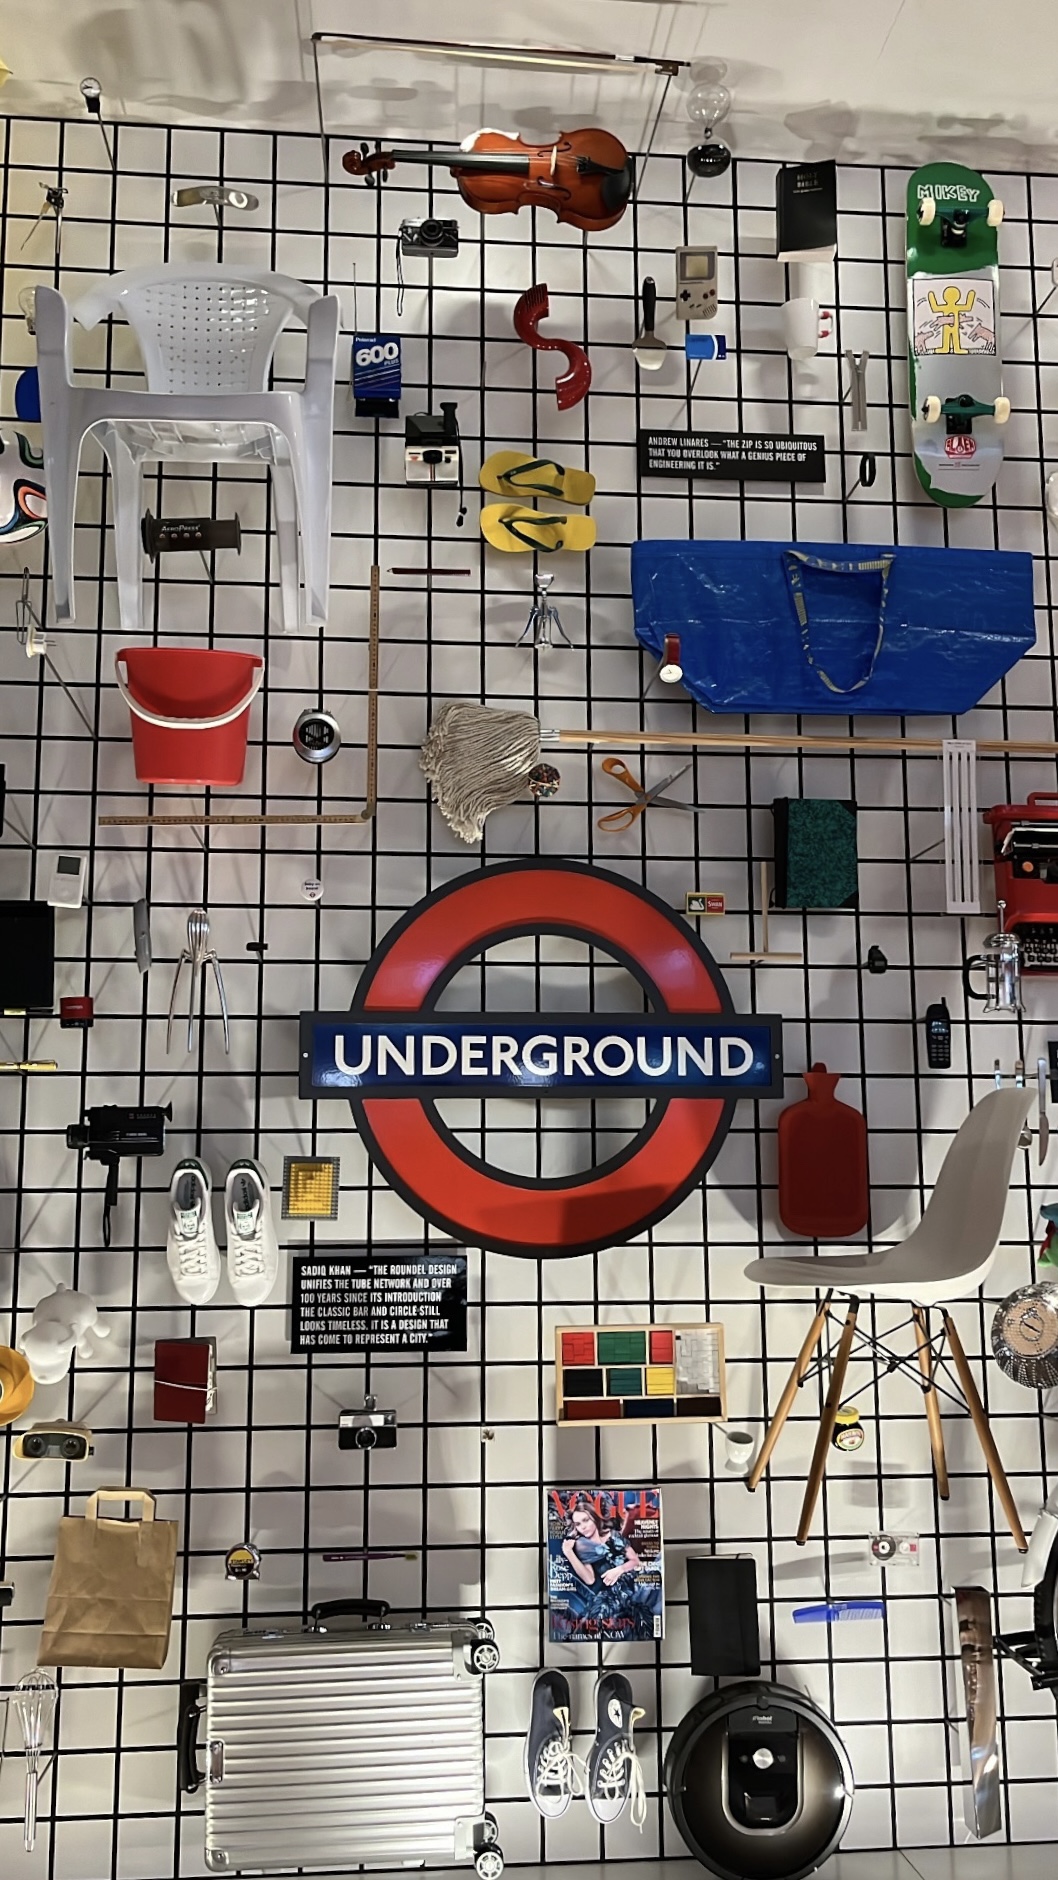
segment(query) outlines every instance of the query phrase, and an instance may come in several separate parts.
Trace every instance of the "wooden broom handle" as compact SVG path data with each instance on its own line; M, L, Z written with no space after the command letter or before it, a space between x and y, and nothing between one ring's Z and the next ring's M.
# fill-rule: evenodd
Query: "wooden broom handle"
M897 753L926 756L940 755L943 747L940 741L899 738L868 738L849 736L770 735L757 733L733 734L698 732L615 731L614 730L543 730L541 744L643 746L726 748L745 751L859 752L865 755ZM1058 756L1058 742L1035 741L975 740L978 755Z

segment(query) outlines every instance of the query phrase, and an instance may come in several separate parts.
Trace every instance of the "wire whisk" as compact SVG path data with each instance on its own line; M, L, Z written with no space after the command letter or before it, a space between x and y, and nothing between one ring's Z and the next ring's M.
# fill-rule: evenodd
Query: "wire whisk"
M10 1699L19 1718L27 1762L25 1786L24 1843L26 1852L32 1852L35 1846L37 1819L37 1792L42 1773L40 1763L46 1740L50 1733L57 1696L57 1687L53 1678L38 1667L20 1678Z

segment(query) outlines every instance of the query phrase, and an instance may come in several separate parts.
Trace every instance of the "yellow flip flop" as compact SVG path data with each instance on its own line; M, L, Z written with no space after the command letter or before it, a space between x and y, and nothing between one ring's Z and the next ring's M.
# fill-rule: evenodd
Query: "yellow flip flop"
M588 505L595 494L595 478L586 471L567 468L556 461L536 458L515 450L492 453L481 466L479 477L480 487L501 495L517 497L527 501L537 496L560 500L577 505Z
M589 550L596 541L596 523L591 517L551 514L515 504L486 505L480 512L480 531L492 546L505 552L531 552L552 553L564 548L581 552Z

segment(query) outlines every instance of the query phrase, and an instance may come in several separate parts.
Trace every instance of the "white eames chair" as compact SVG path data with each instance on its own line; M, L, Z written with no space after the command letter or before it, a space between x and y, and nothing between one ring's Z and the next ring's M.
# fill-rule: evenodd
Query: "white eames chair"
M900 1244L863 1254L804 1257L777 1256L754 1261L745 1269L746 1277L764 1286L824 1293L746 1484L751 1491L759 1484L800 1387L813 1369L836 1292L848 1301L808 1478L797 1537L798 1545L806 1543L855 1343L869 1345L876 1367L910 1369L912 1362L857 1326L861 1300L906 1301L915 1338L915 1359L927 1417L939 1495L947 1500L949 1491L937 1382L948 1351L998 1496L1019 1550L1025 1552L1027 1541L972 1373L947 1304L976 1294L989 1274L998 1244L1015 1155L1034 1095L1026 1088L1014 1087L990 1091L975 1105L952 1142L920 1223ZM941 1331L931 1335L929 1314L940 1310Z

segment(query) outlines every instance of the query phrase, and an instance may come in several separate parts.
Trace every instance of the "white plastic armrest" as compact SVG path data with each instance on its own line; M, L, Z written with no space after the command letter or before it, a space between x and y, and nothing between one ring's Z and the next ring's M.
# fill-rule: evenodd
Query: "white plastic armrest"
M36 289L35 308L36 337L38 360L61 361L66 383L72 385L71 350L72 323L70 309L63 295L55 289L40 284Z
M111 290L111 282L109 278L98 287L81 296L73 305L71 310L73 319L83 328L90 330L113 313L122 312L121 303Z
M316 299L309 310L307 319L306 380L314 368L324 367L333 376L341 311L339 297L331 294Z

